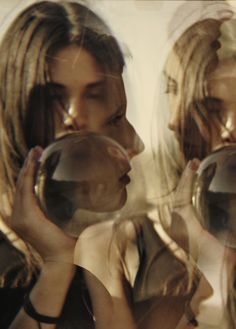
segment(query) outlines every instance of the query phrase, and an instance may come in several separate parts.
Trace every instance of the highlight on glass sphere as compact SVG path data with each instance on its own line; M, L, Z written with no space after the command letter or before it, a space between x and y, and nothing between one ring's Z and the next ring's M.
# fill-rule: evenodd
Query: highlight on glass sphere
M50 219L60 226L67 224L74 216L78 209L85 210L86 218L78 218L81 222L81 226L88 226L89 218L99 218L102 220L102 216L95 217L95 212L98 213L114 211L123 207L127 199L126 185L131 181L127 174L130 170L129 159L125 150L116 142L110 138L102 135L89 132L76 132L67 135L58 139L47 147L44 151L40 159L40 164L36 179L35 190L37 196L41 207L48 217ZM88 216L88 212L92 212L92 216Z
M230 144L217 150L212 153L202 161L197 172L197 176L193 192L193 202L200 220L204 228L208 230L212 234L224 245L231 248L236 248L236 144Z

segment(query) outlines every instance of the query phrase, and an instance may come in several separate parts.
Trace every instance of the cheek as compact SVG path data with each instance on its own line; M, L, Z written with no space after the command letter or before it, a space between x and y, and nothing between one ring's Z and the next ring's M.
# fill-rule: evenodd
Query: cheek
M175 95L173 94L169 94L168 97L168 101L169 107L171 110L172 115L173 113L177 113L180 106L181 100L181 98L179 94Z
M127 119L125 119L121 122L120 122L118 126L113 127L109 129L109 136L119 143L124 149L132 148L134 146L136 139L139 139L139 137L134 129Z

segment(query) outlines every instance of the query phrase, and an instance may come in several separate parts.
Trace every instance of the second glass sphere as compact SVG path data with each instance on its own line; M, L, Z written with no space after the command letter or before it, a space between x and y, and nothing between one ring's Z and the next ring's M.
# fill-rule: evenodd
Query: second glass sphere
M232 248L236 248L236 145L232 144L223 147L215 151L202 161L197 172L197 176L193 193L193 203L195 207L202 225L221 242L226 246Z

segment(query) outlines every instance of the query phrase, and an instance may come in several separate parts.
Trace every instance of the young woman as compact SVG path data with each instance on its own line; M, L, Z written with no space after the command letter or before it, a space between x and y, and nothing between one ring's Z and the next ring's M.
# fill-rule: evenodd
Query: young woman
M168 124L176 140L174 147L162 142L160 149L160 158L164 163L165 159L170 159L167 166L161 168L165 176L163 188L169 196L174 191L169 199L169 206L172 212L172 220L168 230L170 234L178 243L181 247L188 251L197 262L198 268L202 271L208 282L207 287L213 289L210 293L211 298L207 301L203 301L201 284L191 305L200 322L204 325L230 328L234 328L236 323L235 310L235 268L236 256L233 250L222 245L212 236L201 227L192 205L192 191L194 176L200 162L195 159L202 160L215 149L226 144L235 142L235 133L236 129L234 108L235 102L234 91L235 81L234 36L236 28L235 21L228 16L221 19L205 19L194 24L185 31L175 43L165 66L166 87L165 91L169 101L170 114ZM188 162L188 165L180 181L180 175ZM216 313L211 316L212 309ZM171 182L168 177L172 178Z
M12 321L11 328L61 328L89 328L95 326L91 316L87 311L87 303L82 297L80 280L74 279L74 287L69 289L76 271L73 262L73 255L75 240L67 235L46 218L38 206L33 192L34 178L42 149L57 137L78 130L87 130L110 136L123 146L130 158L139 153L143 148L143 144L126 117L126 97L122 77L124 62L123 55L117 42L104 22L86 6L72 2L41 1L30 6L17 16L5 34L0 47L0 127L1 131L0 144L1 155L0 166L1 177L0 181L1 209L2 252L8 259L7 264L2 264L2 280L3 288L1 292L7 311L2 319L2 328L8 328ZM22 306L25 293L28 297ZM58 318L62 311L62 317Z

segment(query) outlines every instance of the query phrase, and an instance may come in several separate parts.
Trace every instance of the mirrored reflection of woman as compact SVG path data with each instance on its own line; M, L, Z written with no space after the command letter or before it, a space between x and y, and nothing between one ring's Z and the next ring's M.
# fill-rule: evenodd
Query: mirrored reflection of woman
M201 226L192 205L192 191L195 174L201 160L218 147L226 144L235 142L235 97L234 93L235 83L235 34L236 28L233 10L231 7L231 13L224 11L225 18L222 11L221 19L214 17L201 20L187 28L175 43L169 55L164 69L165 83L165 96L168 100L169 114L163 127L169 126L170 131L160 132L159 140L160 144L158 158L163 180L159 190L167 196L160 210L160 217L165 221L167 211L170 215L170 225L166 224L166 228L172 238L191 256L194 265L196 261L196 268L203 274L187 309L187 314L198 320L198 327L203 328L234 328L236 323L235 298L235 266L236 256L234 250L224 246ZM177 328L183 328L186 320L183 316ZM189 265L189 278L194 280L194 272ZM174 135L175 144L171 139Z
M158 212L160 221L151 221L147 218L124 222L117 230L115 237L109 245L110 257L102 271L96 271L88 261L75 256L76 262L81 263L97 276L116 301L127 298L127 307L132 308L136 324L140 328L171 328L184 329L197 327L202 328L234 328L236 319L235 315L235 252L224 246L201 226L191 203L194 176L201 160L220 144L234 142L234 93L219 93L218 83L223 82L228 91L235 89L232 77L234 70L234 50L228 49L233 44L230 29L234 29L233 10L224 3L223 10L219 2L219 7L215 4L216 13L209 13L188 27L175 42L169 55L164 69L165 83L165 96L169 99L167 112L163 106L166 102L161 103L158 110L159 134L157 160L158 179L159 184L156 188L160 191ZM128 280L127 296L116 295L115 285ZM85 231L87 242L94 237L98 226ZM116 256L121 275L116 276L113 271L116 267ZM102 316L102 312L99 307L94 309ZM101 260L104 264L104 258L101 251ZM84 241L79 239L78 247ZM110 228L110 236L115 232ZM103 246L102 237L99 245ZM124 244L120 236L124 237Z

